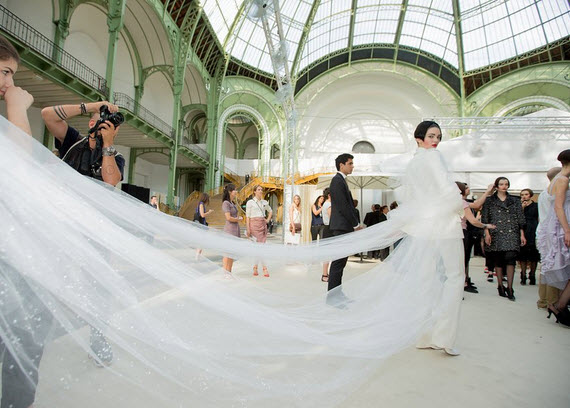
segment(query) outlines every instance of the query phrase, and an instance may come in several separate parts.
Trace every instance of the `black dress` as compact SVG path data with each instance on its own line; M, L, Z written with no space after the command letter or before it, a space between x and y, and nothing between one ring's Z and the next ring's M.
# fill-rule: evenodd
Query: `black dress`
M524 215L526 220L525 233L527 244L520 249L520 253L518 258L520 261L533 262L540 262L540 255L536 247L536 231L539 219L537 203L533 202L523 209Z

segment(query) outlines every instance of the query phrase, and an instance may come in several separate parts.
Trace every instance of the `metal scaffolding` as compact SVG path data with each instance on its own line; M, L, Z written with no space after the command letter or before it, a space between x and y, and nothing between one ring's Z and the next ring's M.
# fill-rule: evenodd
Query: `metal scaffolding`
M248 12L248 18L254 21L260 20L264 31L278 89L275 94L276 99L282 107L286 122L286 133L285 148L282 152L282 175L284 182L283 207L283 226L288 224L288 210L292 201L293 189L295 182L296 161L294 151L296 144L297 113L294 98L294 85L292 81L288 58L289 48L285 37L278 0L251 0ZM284 233L287 228L282 228Z

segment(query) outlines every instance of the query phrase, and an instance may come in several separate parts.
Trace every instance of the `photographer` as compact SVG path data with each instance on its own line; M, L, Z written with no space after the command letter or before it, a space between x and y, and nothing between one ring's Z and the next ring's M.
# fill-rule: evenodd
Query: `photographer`
M124 120L123 116L118 112L118 107L106 101L75 105L61 105L43 108L41 113L47 128L56 140L55 145L59 152L59 157L81 174L97 179L114 186L122 180L125 161L124 157L117 152L113 144L120 125ZM91 327L90 344L93 353L88 356L94 359L96 366L109 365L113 359L113 354L111 346L98 328ZM74 128L68 125L66 121L72 117L90 113L88 137L83 136Z
M125 161L124 157L117 152L113 144L123 118L118 111L118 107L107 102L82 103L77 105L61 105L43 108L41 113L47 128L56 140L55 145L59 152L60 158L82 174L105 182L115 187L122 180ZM89 123L89 135L85 137L67 123L70 118L87 113L92 114ZM100 110L103 106L108 109Z

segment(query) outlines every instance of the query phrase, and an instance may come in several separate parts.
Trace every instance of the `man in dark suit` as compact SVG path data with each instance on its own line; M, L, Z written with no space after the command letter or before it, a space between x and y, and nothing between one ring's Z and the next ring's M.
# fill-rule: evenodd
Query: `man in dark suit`
M361 228L359 219L353 203L353 199L346 180L347 176L352 173L354 167L352 155L346 153L338 156L335 160L336 168L338 172L333 178L330 185L331 203L331 214L329 227L333 236L336 236L352 232ZM343 271L349 257L345 257L332 262L330 268L328 286L329 291L342 284L342 279Z
M370 227L379 223L386 220L386 216L381 212L381 208L380 204L374 204L372 207L372 212L367 213L363 222L366 227ZM380 250L372 250L374 251L369 251L368 256L372 258L378 259L379 257Z

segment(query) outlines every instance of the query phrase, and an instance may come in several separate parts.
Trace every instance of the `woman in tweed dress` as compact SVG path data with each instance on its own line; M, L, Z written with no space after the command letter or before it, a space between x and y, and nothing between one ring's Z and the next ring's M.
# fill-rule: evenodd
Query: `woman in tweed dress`
M520 247L526 244L524 229L526 222L519 199L509 194L510 181L504 177L498 177L494 184L497 191L485 201L482 211L481 223L497 225L495 230L485 230L485 251L494 262L497 275L498 287L498 292L500 296L515 300L513 285L515 267ZM503 287L502 280L504 269L506 269L507 279L507 288Z

